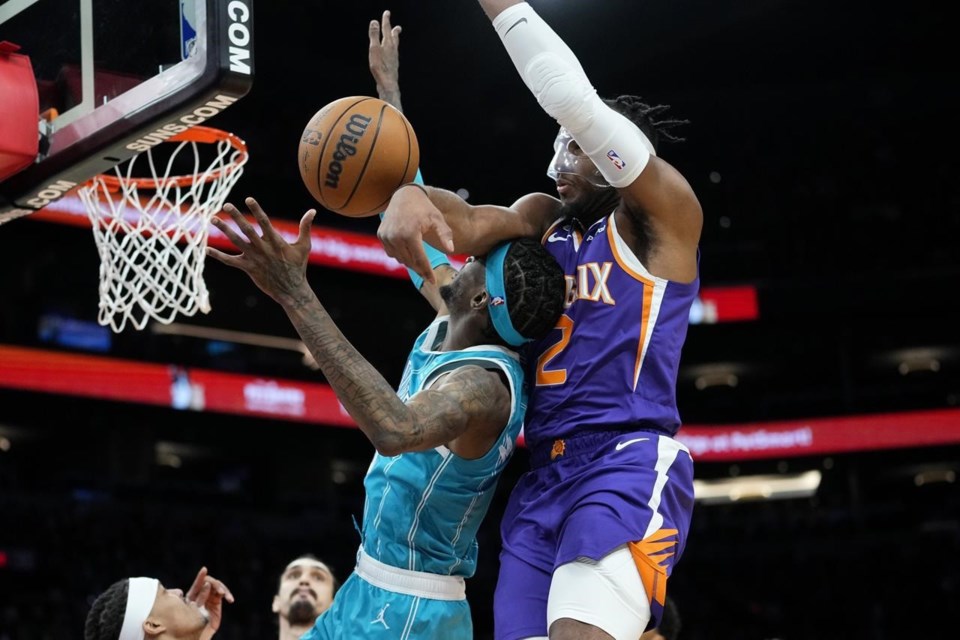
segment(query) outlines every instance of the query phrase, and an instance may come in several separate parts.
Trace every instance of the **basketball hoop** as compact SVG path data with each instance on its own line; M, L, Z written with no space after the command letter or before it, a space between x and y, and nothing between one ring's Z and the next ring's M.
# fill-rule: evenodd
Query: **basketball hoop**
M204 261L210 221L222 208L227 195L240 177L248 157L246 143L232 133L198 125L166 140L165 151L172 149L166 158L153 147L114 169L114 175L99 175L78 190L91 222L101 260L98 322L118 333L130 322L138 331L145 327L150 318L168 325L179 313L190 317L198 311L210 312L209 296L203 277ZM210 152L201 153L201 146L216 149L213 161L202 161ZM135 177L135 166L144 174L149 169L148 177Z

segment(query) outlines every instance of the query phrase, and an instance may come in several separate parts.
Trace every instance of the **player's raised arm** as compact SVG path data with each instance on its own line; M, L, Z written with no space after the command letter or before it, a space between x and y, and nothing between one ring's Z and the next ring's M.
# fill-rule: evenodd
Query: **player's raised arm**
M245 201L262 229L262 237L232 204L223 207L239 229L239 234L217 217L213 222L243 254L235 256L208 247L208 255L228 265L245 271L259 288L281 305L343 405L381 454L391 456L407 451L427 450L450 442L469 430L496 435L506 425L510 412L509 392L497 374L474 366L458 368L434 389L422 392L405 404L378 371L363 358L338 329L306 280L306 267L309 254L309 229L315 211L311 210L302 217L298 240L290 245L273 229L267 216L253 198Z
M369 39L368 60L370 71L375 81L379 98L403 113L399 80L399 43L402 30L401 25L391 25L391 14L389 10L384 10L380 21L372 20L369 25L368 32ZM414 270L408 269L413 284L421 294L440 315L446 315L447 311L438 288L449 283L456 273L445 253L431 247L422 247L429 263L432 277L426 280ZM418 169L415 182L423 184L422 177Z
M702 211L690 185L673 167L656 157L654 146L644 132L632 121L608 105L598 96L573 52L527 3L508 0L479 0L497 32L522 79L546 113L553 117L572 137L577 146L576 152L588 156L607 183L618 190L624 205L622 209L624 226L651 224L653 234L666 248L683 254L683 259L669 262L664 268L670 273L657 274L670 279L691 280L696 276L696 249L702 225ZM623 229L629 236L635 229Z
M391 25L391 11L385 10L380 21L372 20L368 28L369 44L368 57L369 67L377 87L378 97L403 112L400 96L399 75L399 42L402 29L400 25Z

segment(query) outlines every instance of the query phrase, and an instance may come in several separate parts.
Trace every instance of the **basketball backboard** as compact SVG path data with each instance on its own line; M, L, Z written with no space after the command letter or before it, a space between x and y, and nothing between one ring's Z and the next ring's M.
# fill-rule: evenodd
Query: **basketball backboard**
M203 123L248 93L253 77L253 0L8 0L0 4L0 41L15 42L31 58L39 96L39 113L55 110L57 116L46 125L49 134L42 140L37 162L0 183L0 224L41 208L88 179L194 125Z

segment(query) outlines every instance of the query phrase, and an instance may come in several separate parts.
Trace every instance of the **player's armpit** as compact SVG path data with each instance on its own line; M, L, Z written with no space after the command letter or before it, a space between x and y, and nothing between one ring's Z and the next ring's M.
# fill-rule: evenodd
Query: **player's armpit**
M703 225L703 214L701 206L692 188L684 177L672 165L657 157L651 157L643 172L629 185L618 190L624 204L618 211L618 227L630 245L629 236L639 236L646 225L650 225L656 243L662 250L657 254L674 256L657 269L651 269L656 276L680 282L691 282L697 274L696 252Z
M486 453L494 443L509 419L511 408L510 393L499 374L476 366L468 365L457 368L446 375L440 383L413 396L406 404L413 415L410 433L406 435L402 451L426 450L446 444L459 456L470 459L480 457Z

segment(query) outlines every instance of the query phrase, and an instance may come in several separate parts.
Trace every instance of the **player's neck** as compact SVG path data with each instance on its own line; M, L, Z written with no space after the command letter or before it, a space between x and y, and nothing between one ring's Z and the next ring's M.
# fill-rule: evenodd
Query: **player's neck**
M280 629L279 640L298 640L312 628L313 624L301 625L291 625L288 621L283 618L280 618Z
M596 221L613 212L619 205L621 200L618 192L613 188L596 190L591 196L561 205L560 215L564 218L574 218L586 229L593 225Z
M468 318L455 318L451 316L448 322L447 332L440 348L441 351L455 351L464 349L468 347L476 345L478 342L476 333L471 326Z

